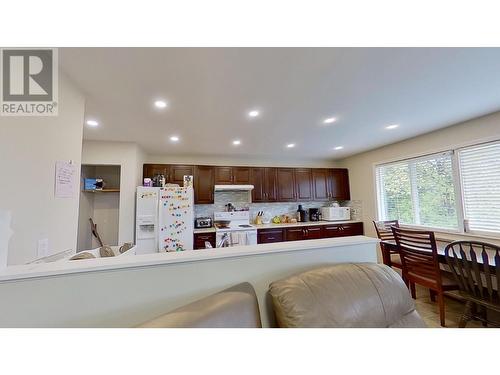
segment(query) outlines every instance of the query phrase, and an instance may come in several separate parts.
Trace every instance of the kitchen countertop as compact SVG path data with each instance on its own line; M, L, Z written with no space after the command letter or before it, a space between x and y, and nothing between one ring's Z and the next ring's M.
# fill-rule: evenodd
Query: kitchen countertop
M285 228L290 227L301 227L305 226L326 225L346 224L355 223L360 223L363 221L349 220L347 221L329 221L305 222L291 223L273 224L273 223L257 225L258 224L252 224L254 228L259 230L262 229ZM194 229L194 234L205 233L212 233L216 231L214 227L209 228L200 228Z

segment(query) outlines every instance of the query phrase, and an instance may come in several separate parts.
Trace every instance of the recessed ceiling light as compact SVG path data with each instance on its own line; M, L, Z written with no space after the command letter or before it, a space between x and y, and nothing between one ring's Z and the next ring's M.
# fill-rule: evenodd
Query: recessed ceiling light
M332 117L328 118L327 118L322 122L325 124L330 124L336 121L336 118Z
M241 141L239 140L235 140L231 143L236 146L237 146L241 144Z
M295 146L295 144L293 143L289 143L291 144L287 144L286 147L289 148L294 148Z
M393 125L389 125L384 128L388 130L394 129L399 127L399 124L391 124Z
M96 127L100 124L95 120L88 120L87 119L86 123L88 126L95 127Z
M178 142L180 138L177 136L171 136L170 139L172 142Z
M162 109L167 107L167 102L163 100L156 100L154 103L155 107Z
M252 110L248 112L248 116L251 117L255 117L259 116L260 112L257 110Z
M334 147L334 150L341 150L345 147L341 146L338 146Z

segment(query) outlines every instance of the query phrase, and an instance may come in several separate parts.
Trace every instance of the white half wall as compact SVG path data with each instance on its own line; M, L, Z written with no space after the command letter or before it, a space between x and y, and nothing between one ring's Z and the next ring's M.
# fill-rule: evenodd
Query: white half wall
M0 282L0 299L2 306L0 317L0 327L130 327L138 325L186 304L244 281L250 282L256 290L263 326L274 326L274 316L268 292L269 283L309 269L339 263L376 262L376 240L361 236L346 237L267 244L220 249L139 255L114 259L90 260L75 261L72 267L91 267L95 262L103 268L110 267L110 263L133 262L145 265L136 267L103 269L79 273L71 273ZM40 272L58 264L39 265ZM37 272L35 268L30 268L30 272ZM66 272L77 271L65 268Z
M78 208L79 198L78 194L72 198L55 198L54 191L55 165L56 161L73 161L77 166L77 172L79 176L80 169L84 115L84 97L73 85L61 71L59 77L59 115L54 117L0 117L0 210L11 210L13 235L10 241L8 259L8 265L24 264L37 258L38 239L49 239L49 254L71 249L75 251L77 242Z

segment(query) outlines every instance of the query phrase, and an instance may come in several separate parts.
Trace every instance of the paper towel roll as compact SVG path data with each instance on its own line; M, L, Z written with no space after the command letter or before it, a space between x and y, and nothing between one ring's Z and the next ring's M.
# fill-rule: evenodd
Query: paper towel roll
M8 251L9 241L13 233L10 227L11 221L11 212L4 210L0 210L0 269L7 267Z

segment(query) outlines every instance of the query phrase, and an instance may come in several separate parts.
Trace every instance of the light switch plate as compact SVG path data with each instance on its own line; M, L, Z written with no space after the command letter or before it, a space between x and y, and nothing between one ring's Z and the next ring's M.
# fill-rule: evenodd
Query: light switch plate
M48 256L49 242L48 238L44 238L46 239L42 239L38 240L37 255L37 259L42 258Z

